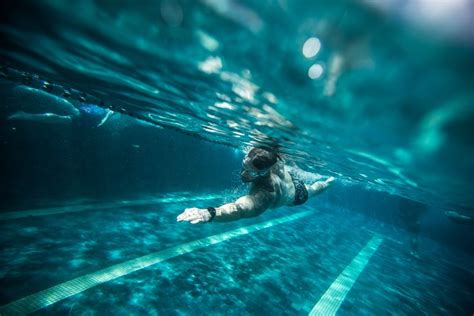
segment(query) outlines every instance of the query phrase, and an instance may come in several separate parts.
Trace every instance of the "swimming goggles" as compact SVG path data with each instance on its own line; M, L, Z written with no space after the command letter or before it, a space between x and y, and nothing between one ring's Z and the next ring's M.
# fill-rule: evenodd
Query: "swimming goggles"
M251 161L247 158L243 161L242 165L242 169L251 177L254 178L262 176L266 176L269 172L271 168L271 167L260 170L259 170L252 165Z

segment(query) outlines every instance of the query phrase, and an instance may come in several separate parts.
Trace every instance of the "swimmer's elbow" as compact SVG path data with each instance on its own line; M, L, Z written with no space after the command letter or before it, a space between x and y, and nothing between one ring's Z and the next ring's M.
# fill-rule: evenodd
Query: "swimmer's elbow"
M253 205L251 206L241 206L238 212L242 219L243 218L249 218L258 216L264 212L264 211L268 208L262 205Z
M234 221L239 219L255 217L263 213L268 207L264 201L260 201L250 196L245 196L240 198L235 202L224 205L216 210L216 220L220 222Z

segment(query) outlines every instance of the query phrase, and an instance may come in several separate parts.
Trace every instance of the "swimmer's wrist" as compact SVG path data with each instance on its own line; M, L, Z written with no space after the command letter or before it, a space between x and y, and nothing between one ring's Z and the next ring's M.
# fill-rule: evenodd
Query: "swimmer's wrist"
M208 221L209 222L211 222L214 218L216 215L216 209L213 207L207 207L207 211L208 211L211 217L210 218Z

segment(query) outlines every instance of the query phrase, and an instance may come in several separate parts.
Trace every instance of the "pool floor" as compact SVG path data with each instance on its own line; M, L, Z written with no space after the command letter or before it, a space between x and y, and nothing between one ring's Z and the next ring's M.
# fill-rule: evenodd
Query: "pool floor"
M317 200L307 205L270 211L257 218L222 224L193 225L176 222L176 217L185 207L214 205L222 202L222 196L201 195L194 198L189 193L187 199L152 200L123 205L110 203L105 207L79 205L80 210L58 208L41 216L28 215L0 220L0 267L0 303L3 307L2 315L8 315L6 305L59 284L152 254L159 254L168 249L175 249L175 255L148 266L138 267L135 272L117 275L66 298L44 303L34 314L82 315L97 314L205 315L214 314L237 315L308 315L317 304L324 307L328 314L348 315L471 315L474 311L474 273L456 264L443 260L433 251L420 249L420 258L416 259L409 255L404 234L393 236L382 223L347 210L318 205ZM237 230L242 233L217 242L219 236L228 236L228 232ZM188 248L202 238L208 244L195 248ZM422 245L429 247L430 240L423 240Z

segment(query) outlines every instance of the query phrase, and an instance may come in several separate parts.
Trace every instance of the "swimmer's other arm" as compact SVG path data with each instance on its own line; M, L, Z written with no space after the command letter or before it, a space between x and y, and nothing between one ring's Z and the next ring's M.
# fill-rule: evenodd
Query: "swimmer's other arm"
M264 192L259 192L254 194L241 197L234 202L223 205L219 207L215 208L215 214L213 217L212 210L196 208L188 208L176 218L178 222L185 221L189 222L193 224L212 222L226 222L238 220L244 218L248 218L257 216L263 213L269 206L271 202L271 196Z
M309 197L312 197L319 194L327 189L332 183L335 179L333 176L330 177L324 181L320 181L316 182L311 185L307 186L308 193Z

